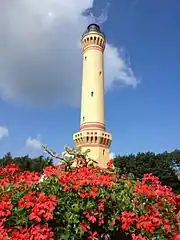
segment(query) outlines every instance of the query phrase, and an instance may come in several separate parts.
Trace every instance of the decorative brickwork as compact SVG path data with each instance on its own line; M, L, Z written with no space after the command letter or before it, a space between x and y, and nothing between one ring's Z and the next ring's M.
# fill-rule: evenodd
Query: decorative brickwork
M102 131L94 131L88 130L90 131L82 131L74 134L74 140L77 147L88 146L100 146L105 148L109 148L111 144L112 140L112 137L110 133Z
M88 35L90 34L85 35L82 39L82 48L84 52L91 49L95 49L97 50L104 51L105 47L105 42L106 44L105 38L104 36L98 33L91 33L91 36Z

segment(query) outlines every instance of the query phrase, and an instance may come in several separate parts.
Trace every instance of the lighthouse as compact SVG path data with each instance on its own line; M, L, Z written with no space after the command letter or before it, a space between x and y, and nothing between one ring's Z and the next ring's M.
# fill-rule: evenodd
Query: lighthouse
M83 152L90 148L89 157L96 161L98 166L102 168L106 168L109 160L109 151L112 140L112 135L106 131L105 124L104 101L104 53L106 42L105 36L97 24L90 24L87 29L82 36L81 42L82 46L83 65L82 76L81 108L80 125L80 131L73 135L73 139L76 147L81 147Z

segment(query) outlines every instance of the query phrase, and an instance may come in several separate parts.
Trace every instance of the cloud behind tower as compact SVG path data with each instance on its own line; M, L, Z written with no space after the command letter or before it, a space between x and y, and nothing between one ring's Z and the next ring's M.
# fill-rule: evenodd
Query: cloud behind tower
M90 21L89 17L83 14L86 10L93 7L93 0L79 0L78 3L73 0L56 0L52 1L48 0L17 0L13 2L10 0L0 1L0 95L5 100L9 100L31 105L38 106L46 105L54 102L61 104L77 105L80 98L81 72L81 52L79 42L82 33ZM106 88L110 88L115 80L124 85L136 86L138 81L129 65L128 66L118 50L114 45L107 44L105 63Z

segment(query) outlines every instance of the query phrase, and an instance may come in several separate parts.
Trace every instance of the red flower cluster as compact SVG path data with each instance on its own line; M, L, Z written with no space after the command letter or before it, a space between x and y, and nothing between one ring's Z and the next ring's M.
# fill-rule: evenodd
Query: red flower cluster
M61 170L62 168L63 170L63 166L59 165L55 165L57 166L48 166L43 169L43 174L45 177L49 177L53 175L59 176L58 175L60 174Z
M107 164L107 168L109 169L113 169L114 165L113 164L113 160L110 159Z
M178 196L177 194L175 200L176 202L176 211L177 213L180 212L180 194Z
M22 182L25 186L29 186L33 184L37 184L39 180L39 174L35 172L26 171L22 172L20 171L19 166L18 168L16 164L9 164L4 168L0 168L0 175L1 177L0 182L0 186L4 186L4 187L8 185L9 184L17 184L15 185L21 184L21 188L22 186Z
M154 212L148 213L145 215L139 216L137 215L133 212L128 212L126 211L122 212L121 222L122 224L122 229L126 231L130 229L130 227L132 227L138 230L138 229L144 232L151 234L153 234L155 230L157 230L161 228L162 226L162 234L170 234L171 236L172 230L168 219L162 217L162 213L161 215L156 209ZM147 239L143 236L140 236L140 235L136 237L134 232L132 235L133 239Z
M166 239L170 239L173 234L174 236L173 240L178 240L177 229L175 215L179 210L180 200L180 196L175 196L171 189L162 185L158 178L150 174L144 175L143 179L135 182L134 180L116 180L114 172L102 170L97 167L81 167L73 168L72 171L66 172L64 166L49 166L44 169L44 183L41 183L39 174L32 172L21 172L16 165L12 164L4 168L0 168L0 240L53 240L68 231L76 229L79 239L81 239L81 234L91 240L104 239L114 231L120 232L121 229L131 234L133 240L145 240L152 239L158 234ZM60 222L62 221L63 228L60 233L56 232L56 228ZM113 169L113 164L111 160L108 164L109 169ZM23 221L20 220L23 210L26 216L22 215ZM53 174L56 180L50 178ZM54 228L49 228L51 223ZM57 219L57 226L54 226ZM58 192L55 197L54 192ZM18 222L17 227L15 222Z
M8 165L4 168L0 168L0 175L1 177L0 182L0 186L6 186L12 182L13 180L13 176L20 171L19 167L15 164L10 164Z
M124 211L123 213L122 211L122 216L121 220L122 224L122 229L125 230L129 230L130 226L133 224L136 219L135 214L134 212L130 212Z
M103 186L103 185L107 186L111 186L113 185L115 180L114 176L102 174L99 168L76 168L71 172L66 172L62 170L64 169L57 167L53 167L51 168L49 167L44 169L44 175L46 176L57 175L59 179L61 185L64 187L64 191L67 191L71 189L78 190L83 186L93 186L91 185L98 186Z
M80 195L81 198L86 198L90 197L95 198L98 196L98 192L99 188L95 186L92 186L91 190L89 192L84 190L81 190Z
M171 240L180 240L180 234L176 234L176 236L175 234Z
M39 225L32 225L28 228L24 227L26 228L21 227L19 228L14 228L6 229L6 233L3 229L3 232L0 232L0 240L7 240L5 239L14 240L50 240L54 240L54 233L53 233L51 228L49 228L47 224L42 225L38 224ZM2 237L1 239L1 235L2 233Z
M161 182L160 182L158 177L154 176L151 174L145 174L141 181L137 181L136 185L134 188L134 192L138 194L138 195L145 196L149 198L151 198L157 201L158 200L162 199L167 203L176 204L176 197L174 193L173 194L172 189L166 186L161 185Z
M132 240L148 240L148 239L144 237L140 234L139 234L136 236L133 232L132 234L131 237L132 235Z
M46 221L53 219L53 212L57 204L56 196L52 195L44 195L43 193L35 192L30 192L27 194L19 201L18 206L21 208L26 208L31 209L31 212L29 216L29 220L34 220L38 222L41 222L43 217Z
M11 203L10 197L6 196L2 196L0 203L0 226L2 226L2 225L5 220L11 213L12 204Z
M124 211L121 218L122 226L123 230L128 230L132 227L138 230L138 229L149 234L153 234L156 230L161 229L161 234L169 234L170 237L174 230L175 231L176 227L172 227L169 221L165 216L166 215L168 216L164 207L168 206L169 214L175 212L175 208L176 198L177 198L170 188L166 186L162 186L161 183L157 177L150 174L145 174L141 181L137 181L134 188L135 199L133 199L134 209L136 209L136 212L130 212ZM148 239L140 235L136 236L134 232L132 235L133 239ZM145 211L145 215L141 214L139 215L140 211L138 211L138 208ZM141 198L146 198L146 202L142 202Z
M4 229L4 226L2 222L0 224L0 240L4 240L9 238L8 237L7 229Z

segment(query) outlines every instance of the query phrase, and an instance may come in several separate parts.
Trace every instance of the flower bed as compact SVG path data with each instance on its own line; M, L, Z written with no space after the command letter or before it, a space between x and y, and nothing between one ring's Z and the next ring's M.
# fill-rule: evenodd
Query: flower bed
M29 240L78 239L89 239L93 240L104 239L126 239L141 240L154 239L158 240L171 239L178 233L178 225L176 216L179 197L174 194L170 188L162 185L158 178L150 174L144 175L143 179L136 181L117 178L115 172L110 172L94 167L85 166L83 160L83 165L77 165L76 168L67 168L64 166L52 166L44 168L44 180L40 181L41 176L36 173L28 172L21 172L17 166L12 164L0 169L0 240L4 240L8 239L15 240ZM110 169L113 164L109 164Z

